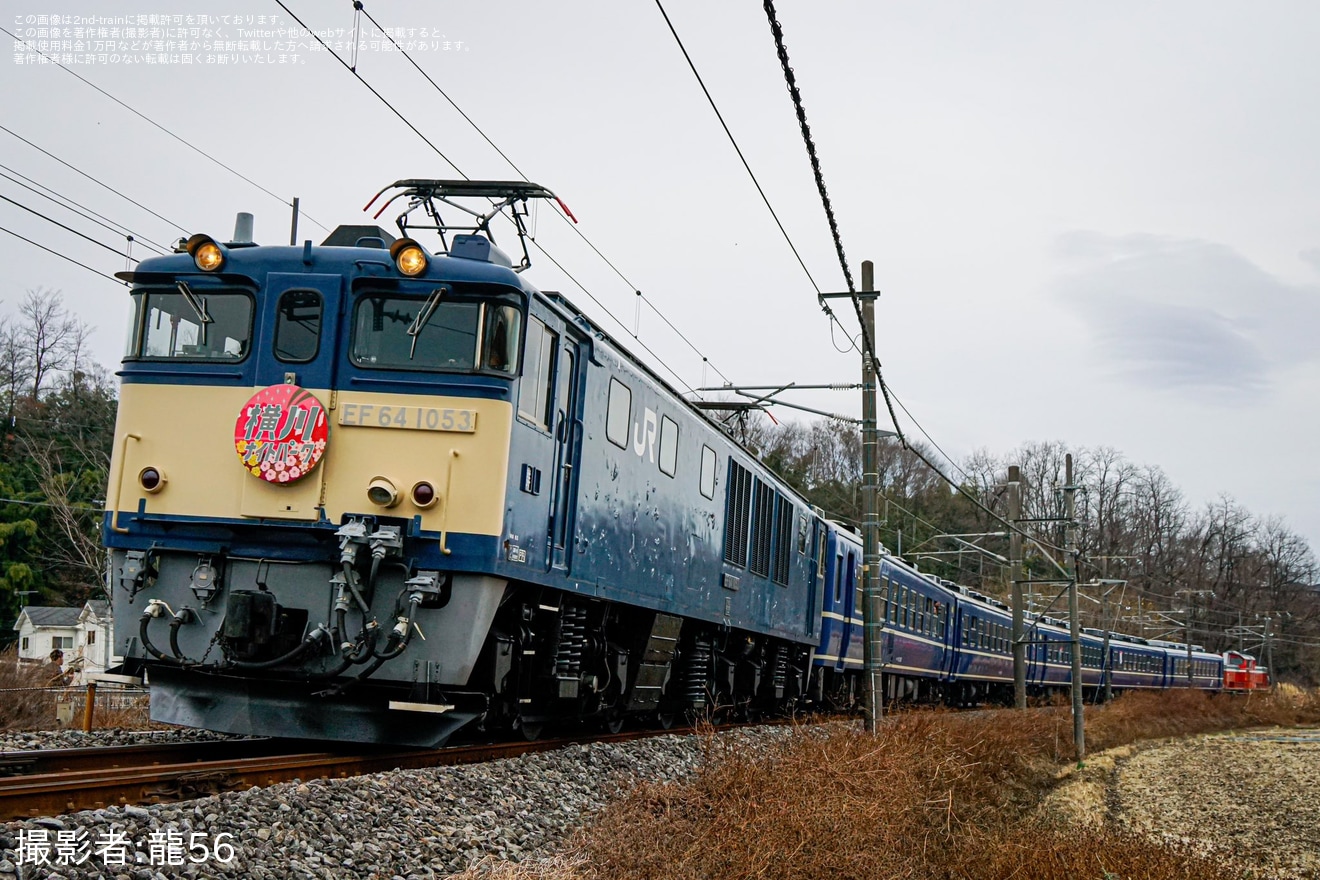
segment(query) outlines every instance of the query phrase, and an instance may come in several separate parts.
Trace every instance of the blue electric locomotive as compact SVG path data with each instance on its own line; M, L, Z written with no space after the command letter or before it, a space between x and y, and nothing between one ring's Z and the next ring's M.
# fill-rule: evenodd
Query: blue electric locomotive
M116 647L130 668L148 672L155 720L241 733L435 745L469 723L536 736L547 721L588 720L613 728L634 717L661 721L716 705L758 712L780 712L804 699L810 652L820 641L820 518L777 477L562 297L530 286L513 259L492 243L490 221L507 209L521 233L526 201L554 195L527 183L412 180L395 184L406 205L397 240L375 227L342 227L320 246L261 246L194 236L174 255L148 259L126 274L134 306L103 535L110 552ZM407 235L422 207L444 246L433 254ZM489 200L468 227L445 226L439 217L473 201Z

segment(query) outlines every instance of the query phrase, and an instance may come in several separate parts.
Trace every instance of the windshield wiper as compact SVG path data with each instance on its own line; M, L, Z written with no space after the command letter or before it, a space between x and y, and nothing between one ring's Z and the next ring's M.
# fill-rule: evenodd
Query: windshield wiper
M443 297L447 292L447 288L439 287L432 292L411 324L405 332L412 337L409 359L414 359L416 345L419 337L438 307Z
M180 280L176 282L177 288L184 299L195 313L200 325L198 342L201 346L206 344L207 329L206 325L214 321L207 312L205 299L195 294L185 281Z

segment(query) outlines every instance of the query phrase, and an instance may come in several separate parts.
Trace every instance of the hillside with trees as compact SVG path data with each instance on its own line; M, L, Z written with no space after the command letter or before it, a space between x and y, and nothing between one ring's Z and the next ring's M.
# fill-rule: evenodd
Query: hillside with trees
M104 560L98 536L116 415L117 395L114 378L89 355L88 341L92 329L67 310L58 291L32 290L0 323L0 404L6 424L0 439L0 621L0 644L16 635L8 629L23 604L72 605L103 594Z
M1315 684L1320 677L1320 573L1312 547L1279 517L1256 515L1226 494L1199 506L1191 502L1158 466L1133 463L1114 448L1073 446L1060 442L1029 443L1003 455L981 451L945 470L972 499L960 494L895 438L881 438L879 458L883 544L923 570L1007 600L1011 589L1006 528L995 516L1008 518L1006 486L1010 464L1021 468L1022 519L1062 518L1066 454L1073 454L1081 560L1079 581L1099 584L1083 591L1082 624L1153 638L1184 640L1190 627L1191 640L1214 651L1243 648L1273 662L1279 676ZM861 524L861 435L853 425L822 419L810 424L748 424L744 436L763 458L832 519ZM1059 587L1037 585L1030 605L1062 615L1067 609ZM1045 580L1056 576L1042 549L1028 548L1025 561L1029 578ZM1062 525L1024 523L1045 544L1063 545ZM921 446L922 455L933 462L942 459L934 450Z

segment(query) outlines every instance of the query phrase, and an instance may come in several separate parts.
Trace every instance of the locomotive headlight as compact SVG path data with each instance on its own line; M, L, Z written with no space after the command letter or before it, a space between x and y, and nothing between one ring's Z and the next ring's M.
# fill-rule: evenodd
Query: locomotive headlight
M413 277L420 275L426 270L429 261L425 251L416 241L406 238L395 241L390 248L390 254L400 272L406 276Z
M189 238L185 244L186 251L192 256L197 267L203 271L210 272L216 271L223 267L226 259L226 252L224 248L210 237L204 234L198 233Z
M163 471L154 467L146 467L139 472L138 479L139 484L144 491L153 494L160 491L165 486L167 479Z
M426 481L422 481L415 484L411 490L411 500L415 506L422 509L426 509L434 506L438 499L438 494L432 484Z
M370 481L367 491L368 500L373 504L387 508L394 507L399 501L399 493L392 481L383 477L375 477Z

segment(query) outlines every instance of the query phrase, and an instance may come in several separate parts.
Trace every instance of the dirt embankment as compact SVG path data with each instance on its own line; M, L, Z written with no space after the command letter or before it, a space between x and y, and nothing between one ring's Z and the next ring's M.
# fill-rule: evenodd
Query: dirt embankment
M1136 748L1130 746L1097 755L1053 794L1049 806L1082 821L1104 821L1160 839L1191 841L1204 851L1251 869L1257 877L1320 879L1320 726L1217 733Z

